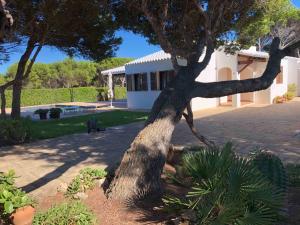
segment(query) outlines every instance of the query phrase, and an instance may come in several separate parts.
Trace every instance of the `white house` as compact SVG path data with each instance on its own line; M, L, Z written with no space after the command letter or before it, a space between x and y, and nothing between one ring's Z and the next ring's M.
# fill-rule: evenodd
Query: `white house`
M163 51L159 51L125 64L125 67L117 68L111 70L103 71L103 74L110 75L121 73L125 73L127 82L127 102L128 108L135 109L150 109L160 92L175 75L169 54L167 54ZM261 76L266 66L268 59L268 53L256 51L255 46L249 49L240 51L233 55L227 54L223 51L215 51L212 56L210 62L205 70L197 77L196 81L207 82L212 82L228 80L239 80L253 78ZM272 104L273 100L276 96L281 96L287 92L288 84L295 83L298 89L298 94L300 97L300 62L299 58L287 57L282 60L282 71L274 81L270 88L266 90L249 93L244 93L218 98L194 98L192 101L192 110L197 110L224 105L231 105L238 108L242 105L253 103L266 104ZM183 59L178 61L181 66L186 63Z

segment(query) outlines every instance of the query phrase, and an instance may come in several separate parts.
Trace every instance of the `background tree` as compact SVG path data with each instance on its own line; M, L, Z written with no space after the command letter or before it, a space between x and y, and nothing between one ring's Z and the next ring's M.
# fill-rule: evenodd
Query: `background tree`
M291 44L298 39L300 26L299 22L300 16L300 10L293 6L290 0L277 0L275 1L267 1L267 4L264 5L266 11L260 19L241 30L240 34L240 42L250 45L258 45L259 50L268 50L272 41L273 37L279 37L281 40L281 47L287 46Z
M0 85L4 84L5 82L6 84L6 79L4 75L2 74L0 74Z
M195 80L208 64L214 49L228 41L234 39L237 47L243 47L243 42L240 42L240 35L245 27L252 23L260 21L266 12L267 1L245 0L230 1L224 0L176 0L172 1L166 0L143 0L139 1L129 0L114 1L115 14L124 27L146 36L152 42L158 43L165 52L170 53L176 76L160 94L153 106L145 127L139 133L125 153L107 192L108 197L123 200L132 200L146 196L150 194L154 195L161 192L161 182L160 178L167 155L172 134L176 125L184 114L192 128L193 115L189 105L192 98L197 97L212 98L241 93L251 92L268 88L280 71L280 64L283 57L291 54L292 50L300 46L300 41L284 49L280 49L280 40L275 38L271 46L269 60L265 72L258 78L208 83L202 83ZM177 62L178 57L186 59L186 66L180 66ZM204 54L203 60L199 63L199 57ZM188 113L183 112L188 107Z
M27 79L23 80L23 87L26 88L61 88L75 86L85 87L86 86L105 86L106 82L106 77L101 75L101 71L115 67L122 66L126 63L132 60L131 58L110 58L99 61L101 62L85 61L76 61L70 58L69 58L62 61L48 64L42 63L35 63L32 67L30 75ZM15 75L17 71L18 64L16 63L10 66L6 71L5 78L9 80L13 80ZM120 77L117 84L121 84L125 82L125 74L122 81Z
M97 86L107 86L107 76L103 76L101 72L105 70L117 67L122 66L129 62L133 60L133 58L107 58L97 63L96 66L97 73L95 77L93 79L93 83ZM125 81L125 76L113 76L114 82L114 84L120 84L124 87L126 80Z
M4 93L3 89L10 85L13 85L12 107L11 118L20 118L20 99L23 80L28 77L35 60L43 46L53 46L67 53L72 56L78 55L99 60L111 56L119 43L120 39L114 37L115 26L113 22L112 14L108 12L105 6L106 1L98 0L77 1L67 0L50 0L34 1L17 0L10 2L9 7L12 9L14 21L14 32L24 40L26 41L26 49L19 61L17 71L13 81L1 88L1 93Z

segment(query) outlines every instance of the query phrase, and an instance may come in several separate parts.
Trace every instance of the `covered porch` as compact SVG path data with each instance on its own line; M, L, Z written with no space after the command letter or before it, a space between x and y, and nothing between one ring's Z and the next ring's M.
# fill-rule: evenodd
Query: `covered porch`
M236 61L231 66L227 67L219 67L217 71L217 81L238 80L252 79L261 75L265 68L267 63L268 54L263 52L251 52L251 50L243 50L245 51L240 51L237 55L229 56L232 60ZM226 106L239 107L255 103L255 102L259 102L260 94L259 92L250 92L248 93L244 93L226 96L219 98L219 106Z

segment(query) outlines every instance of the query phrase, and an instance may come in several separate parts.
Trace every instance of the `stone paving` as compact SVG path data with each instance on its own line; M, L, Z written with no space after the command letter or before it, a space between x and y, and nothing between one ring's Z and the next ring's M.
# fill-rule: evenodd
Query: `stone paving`
M82 167L101 167L112 166L119 161L123 153L129 146L131 142L143 125L142 123L135 123L127 125L120 126L107 129L104 133L89 134L76 134L53 139L45 140L19 146L0 148L0 171L5 171L12 167L20 177L17 180L17 185L22 187L32 195L38 199L44 196L54 195L59 184L63 182L69 182L78 172ZM203 134L219 143L224 143L229 140L234 142L238 151L245 154L256 147L266 147L280 156L286 162L300 162L300 100L298 97L295 101L283 104L266 106L256 106L246 107L234 110L229 107L222 107L200 111L195 114L195 123L199 131ZM177 145L194 145L198 143L198 140L194 138L183 119L175 130L172 142Z
M235 111L226 111L216 115L201 115L201 111L196 116L195 125L200 133L206 136L220 144L231 141L235 144L237 151L243 154L247 154L252 150L259 148L265 148L277 154L285 163L292 162L296 162L300 163L300 98L294 99L294 101L282 104L259 106L255 105L234 110ZM199 143L198 141L191 133L188 129L187 125L182 121L176 128L173 138L173 143L178 144L193 145Z

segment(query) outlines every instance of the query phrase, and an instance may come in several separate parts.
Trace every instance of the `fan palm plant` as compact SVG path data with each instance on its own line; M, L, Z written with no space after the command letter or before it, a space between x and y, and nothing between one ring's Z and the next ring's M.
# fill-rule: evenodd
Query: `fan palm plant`
M188 209L193 211L196 217L195 224L208 225L273 225L278 219L279 212L284 198L284 192L271 183L268 179L255 165L252 160L239 157L234 153L232 144L228 143L222 149L214 148L207 148L199 147L199 151L186 154L183 158L183 169L186 176L192 178L192 187L185 199L181 199L173 197L167 197L163 200L167 206L176 210L180 211Z

